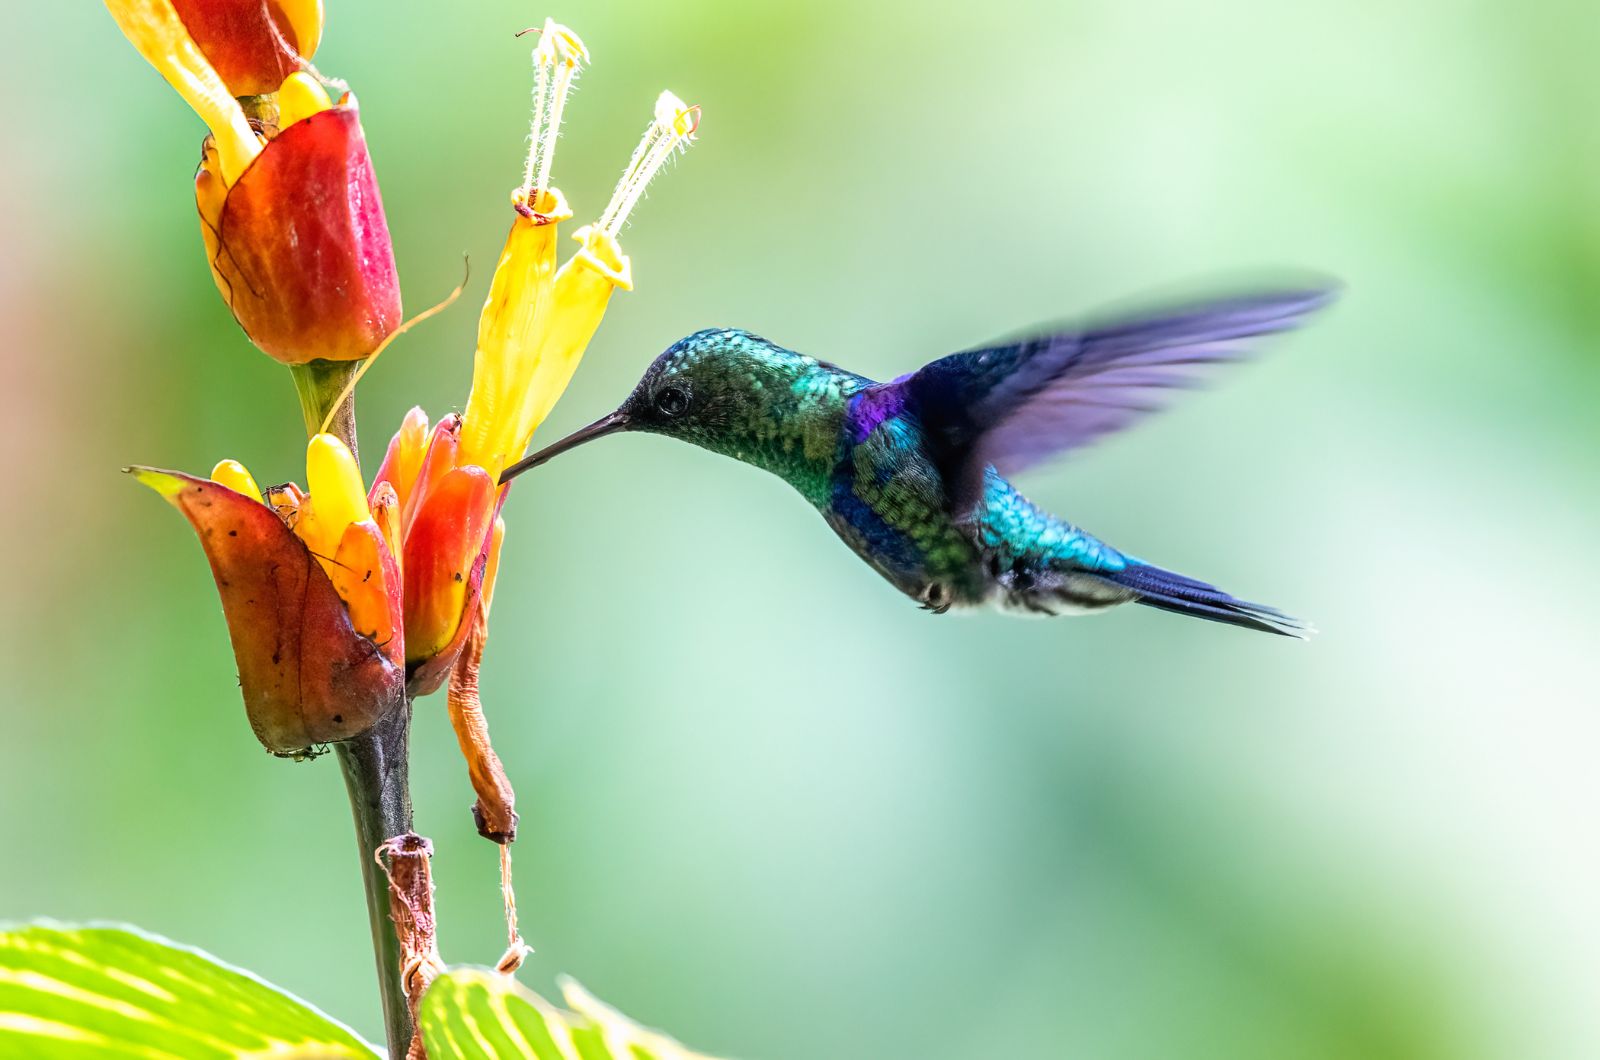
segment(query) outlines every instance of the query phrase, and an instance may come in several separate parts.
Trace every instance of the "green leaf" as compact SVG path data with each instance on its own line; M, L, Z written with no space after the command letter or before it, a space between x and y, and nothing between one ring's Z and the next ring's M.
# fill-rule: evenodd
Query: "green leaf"
M136 930L120 927L37 924L0 929L0 1056L37 1058L172 1057L201 1060L256 1056L319 1058L373 1057L376 1050L318 1010L246 972L227 965L206 954Z
M665 1036L642 1027L592 996L573 980L562 980L562 992L573 1012L559 1010L507 976L488 970L456 967L438 977L423 998L419 1019L430 1060L507 1060L512 1057L539 1060L710 1060Z

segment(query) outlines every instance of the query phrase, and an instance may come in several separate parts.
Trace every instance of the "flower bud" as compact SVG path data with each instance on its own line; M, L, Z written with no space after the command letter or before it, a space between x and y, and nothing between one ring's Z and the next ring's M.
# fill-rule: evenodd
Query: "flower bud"
M387 222L354 98L347 94L337 105L316 111L316 96L303 87L291 90L291 115L309 109L309 115L281 129L231 185L227 183L218 158L210 151L196 179L196 198L213 276L234 317L257 347L286 364L301 364L317 359L344 361L366 358L402 321L400 290Z
M376 507L378 489L385 483L389 484L402 508L417 477L429 444L429 421L426 412L421 407L413 407L405 416L399 429L391 440L384 459L374 479L373 491L369 496L369 503Z

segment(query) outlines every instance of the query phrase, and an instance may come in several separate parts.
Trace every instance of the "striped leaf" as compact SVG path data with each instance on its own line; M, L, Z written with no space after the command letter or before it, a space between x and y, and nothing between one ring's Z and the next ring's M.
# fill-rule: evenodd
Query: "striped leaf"
M129 1057L201 1060L256 1056L319 1058L373 1058L375 1051L346 1028L305 1003L251 975L195 950L129 928L37 924L0 929L0 1057L26 1057L40 1060Z
M505 975L482 969L456 968L437 978L423 999L419 1018L430 1060L507 1060L521 1057L536 1060L709 1060L665 1036L642 1027L600 1001L570 979L562 982L563 997L572 1011L559 1010Z

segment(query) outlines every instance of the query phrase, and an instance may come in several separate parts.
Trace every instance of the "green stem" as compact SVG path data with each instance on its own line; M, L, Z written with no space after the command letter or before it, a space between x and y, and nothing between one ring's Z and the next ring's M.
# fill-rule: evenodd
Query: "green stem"
M388 876L375 859L377 848L390 838L412 831L412 812L408 784L410 698L403 706L362 735L335 745L351 806L381 996L388 1049L391 1060L404 1060L414 1035L402 977L400 943L391 917ZM318 360L290 367L309 436L321 431L324 420L360 363ZM328 427L358 456L353 396L340 404Z
M361 361L339 361L315 360L306 364L290 366L290 372L295 384L308 436L320 433L330 407L338 398L351 377L360 365ZM340 405L327 430L344 440L354 454L358 455L353 395Z

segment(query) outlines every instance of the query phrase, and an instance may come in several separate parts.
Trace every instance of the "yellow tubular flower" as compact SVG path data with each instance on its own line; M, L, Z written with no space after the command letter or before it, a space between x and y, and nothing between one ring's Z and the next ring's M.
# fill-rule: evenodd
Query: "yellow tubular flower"
M511 196L517 214L495 272L480 321L472 387L462 422L460 462L480 466L495 476L508 463L520 457L521 449L512 450L517 438L517 412L537 355L538 337L548 311L556 270L556 226L573 215L561 193L548 182L566 99L587 51L574 31L547 19L533 54L536 77L531 141L522 184Z
M617 235L649 183L674 153L692 144L700 112L668 91L657 99L654 117L629 161L600 220L574 234L583 247L561 269L555 278L549 323L542 329L520 404L512 452L519 458L532 436L564 392L600 322L614 289L632 290L631 263L620 247Z
M130 42L183 97L209 127L216 142L224 181L230 186L258 154L262 146L239 105L191 37L169 0L107 0L107 7Z
M583 246L557 273L552 298L555 308L541 334L516 419L516 434L511 450L519 458L536 430L563 394L600 323L614 289L632 290L631 264L614 237L592 224L574 234Z
M240 462L230 459L224 459L217 464L210 475L211 480L218 484L259 502L263 501L262 495L254 479Z
M532 216L518 212L495 272L480 320L472 388L463 418L461 444L461 462L477 464L497 476L501 468L522 454L514 450L516 409L537 355L537 338L546 318L556 273L556 225L573 215L558 191L545 191Z
M284 128L331 107L332 103L322 84L305 71L299 71L288 76L283 82L278 94L280 128Z

